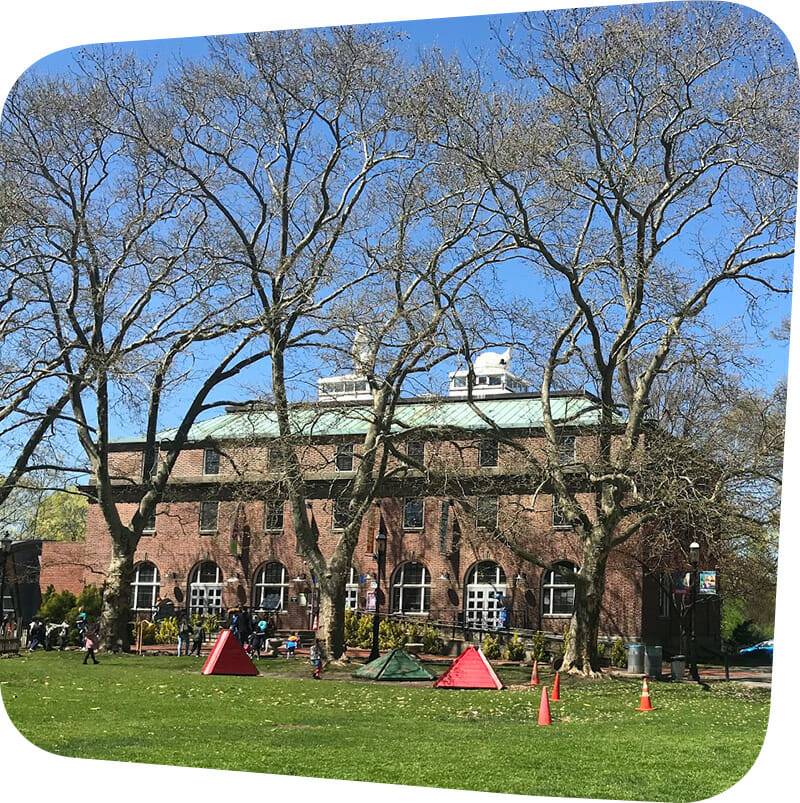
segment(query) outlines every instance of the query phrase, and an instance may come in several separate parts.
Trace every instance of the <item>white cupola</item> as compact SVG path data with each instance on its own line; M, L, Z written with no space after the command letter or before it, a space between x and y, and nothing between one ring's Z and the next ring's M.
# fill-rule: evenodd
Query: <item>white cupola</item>
M515 374L510 370L511 358L511 347L502 352L487 351L478 355L473 364L473 380L472 395L476 398L527 392L529 383L524 379ZM467 398L469 376L469 370L465 368L450 373L448 396Z

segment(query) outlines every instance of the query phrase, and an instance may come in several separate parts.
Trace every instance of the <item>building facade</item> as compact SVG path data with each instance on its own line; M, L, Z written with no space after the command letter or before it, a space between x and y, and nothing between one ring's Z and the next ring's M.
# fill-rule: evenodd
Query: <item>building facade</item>
M515 392L519 379L486 382L486 393L472 402L456 392L445 398L407 399L398 404L394 420L401 457L390 457L381 490L363 521L347 585L346 606L361 611L374 610L376 578L375 535L386 534L385 611L397 615L421 617L455 628L494 629L502 624L560 635L571 617L574 594L572 574L581 561L576 537L554 507L552 495L533 480L532 465L544 455L541 401L536 394ZM221 612L241 604L271 613L280 629L313 629L317 611L316 583L300 553L282 483L275 414L265 405L229 407L224 414L195 425L173 471L168 492L138 545L131 603L138 615L149 615L160 597L192 613ZM325 402L293 406L294 446L304 470L309 493L308 512L318 532L322 553L331 553L345 522L347 494L357 465L370 410L368 402L330 399L335 388L327 386ZM668 589L643 561L639 542L633 539L609 559L601 631L605 637L675 645L680 629ZM43 544L41 584L79 591L82 584L99 581L111 555L110 541L99 506L91 504L84 544ZM552 399L554 414L560 421L562 460L577 467L591 461L598 443L593 430L597 401L585 393L564 393ZM114 444L114 467L123 521L131 516L140 493L143 468L151 463L136 440ZM504 543L511 539L539 557L543 567L522 560ZM591 492L577 495L587 511L594 509ZM493 377L498 376L497 361L485 361ZM503 431L500 442L487 421Z

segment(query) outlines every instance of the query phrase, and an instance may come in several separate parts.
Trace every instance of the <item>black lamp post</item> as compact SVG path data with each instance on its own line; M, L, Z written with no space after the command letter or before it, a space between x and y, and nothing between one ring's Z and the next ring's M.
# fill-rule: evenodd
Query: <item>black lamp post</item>
M384 573L385 565L387 536L381 527L375 539L375 558L377 562L377 573L375 595L375 610L373 616L373 623L372 646L368 661L376 660L379 656L379 636L380 614L381 592L381 579Z
M0 623L5 623L5 609L4 605L6 576L7 572L7 558L10 551L11 539L7 531L0 542L0 556L2 559L2 567L0 577Z
M697 664L696 631L695 611L697 603L699 574L698 570L700 553L700 545L694 540L689 547L689 560L691 565L690 582L690 630L689 651L690 675L695 682L699 682L700 678Z

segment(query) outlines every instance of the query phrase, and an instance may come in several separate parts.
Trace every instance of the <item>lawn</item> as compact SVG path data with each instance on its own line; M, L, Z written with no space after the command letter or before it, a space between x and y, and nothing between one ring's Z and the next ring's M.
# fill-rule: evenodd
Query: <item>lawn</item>
M655 712L636 712L640 684L628 680L580 681L570 678L562 680L562 702L553 704L554 727L536 727L539 694L523 688L500 691L446 691L418 685L377 684L350 680L349 670L332 670L319 682L312 681L306 661L262 660L260 677L201 677L199 658L102 656L100 666L83 666L81 653L36 653L0 661L0 683L8 715L27 739L46 750L63 755L514 793L679 801L702 799L725 790L746 773L761 748L769 711L769 693L724 683L711 684L708 691L690 684L651 683ZM509 685L525 683L528 669L500 669L500 678Z

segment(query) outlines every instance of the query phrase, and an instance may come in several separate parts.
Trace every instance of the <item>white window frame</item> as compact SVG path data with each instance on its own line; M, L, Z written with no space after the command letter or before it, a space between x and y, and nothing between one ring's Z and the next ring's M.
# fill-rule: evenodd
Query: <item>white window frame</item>
M283 532L285 524L285 500L268 500L264 501L264 507L263 528L265 532ZM280 526L269 526L271 514L270 507L274 505L277 510L279 506Z
M556 448L559 461L560 464L571 464L576 462L577 446L577 437L572 434L559 434L556 438ZM571 449L568 454L563 450L567 442L571 442Z
M198 516L199 530L201 534L210 534L218 532L219 524L219 500L202 500L199 505ZM212 528L203 525L203 505L216 505L216 511L214 527Z
M218 613L222 612L222 591L224 586L222 570L215 561L202 561L193 568L189 583L189 615L197 614ZM200 574L202 567L207 564L215 566L215 582L200 581ZM202 600L201 604L197 603L198 598Z
M575 574L579 570L577 566L571 562L564 560L553 563L546 571L543 577L542 584L542 605L541 609L542 615L555 618L571 618L574 608L575 583L559 583L555 581L556 576L555 569L558 566L570 566ZM554 592L557 589L573 589L573 603L571 612L553 612ZM548 604L544 603L548 597ZM547 594L548 589L550 593Z
M408 498L404 498L403 505L403 529L406 531L420 531L424 530L425 520L425 499L421 497L412 497ZM409 525L407 522L406 511L408 503L418 502L421 503L421 523L418 525Z
M408 440L406 446L406 455L411 459L424 465L425 461L425 441L421 440ZM411 448L412 444L416 445L421 449L421 453L418 457L411 454Z
M215 447L206 447L203 451L203 461L202 472L203 476L216 476L220 474L221 464L221 454ZM216 455L217 463L217 471L207 471L207 466L208 458L210 454Z
M358 573L354 567L351 567L345 589L345 609L354 610L358 610L359 597L360 589Z
M425 565L419 561L407 561L399 566L395 571L391 586L391 596L392 612L413 615L428 615L430 611L431 595L431 584L430 573ZM419 610L405 609L404 598L406 589L421 589ZM405 576L406 568L413 565L418 565L422 567L422 583L405 583ZM395 589L399 589L399 604L395 604Z
M552 497L552 503L551 520L553 528L559 530L568 530L572 528L572 525L567 521L557 520L557 516L563 515L558 508L555 497Z
M474 564L467 576L465 585L464 606L465 623L467 627L490 629L495 629L499 623L499 612L502 606L500 598L508 597L508 588L507 577L502 567L496 561L486 560ZM495 567L495 578L493 582L477 582L479 569L489 564Z
M482 436L479 442L479 467L484 468L496 468L499 464L500 449L499 441L491 436ZM493 458L493 462L485 462L490 457L485 455L484 450L490 446L493 447L494 453Z
M491 531L497 531L499 519L499 497L495 496L481 496L476 498L475 509L476 528ZM491 526L487 526L481 519L480 510L481 500L494 500L495 515L493 524Z
M334 464L337 472L346 472L353 471L355 453L354 444L352 443L337 444L334 459ZM341 458L349 459L350 468L341 468L339 464L340 457Z
M152 521L146 521L142 531L143 534L154 534L157 529L157 510L154 509L152 516Z
M274 612L284 612L287 610L288 592L289 586L288 573L285 565L279 561L273 560L261 564L254 574L253 581L253 607L258 610L268 610ZM280 596L280 606L277 608L265 609L261 607L265 594L264 589L276 589ZM281 570L281 581L278 583L259 581L264 575L267 569L272 566L280 566Z
M159 594L160 588L160 572L157 566L151 561L139 561L134 568L134 577L131 583L131 610L139 612L152 612L155 607L156 600ZM139 600L139 590L150 587L150 593L151 605L144 607L140 607L136 604ZM140 580L140 569L145 566L152 566L154 570L154 581L148 582Z

